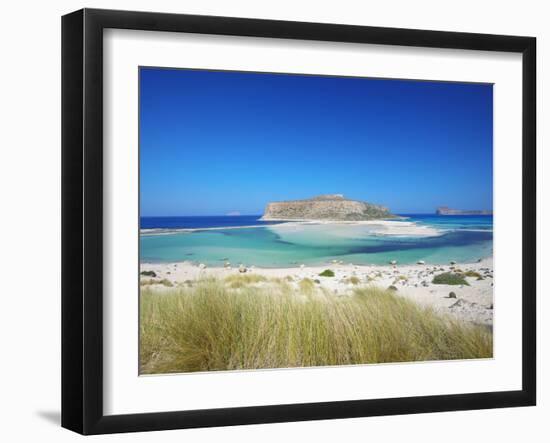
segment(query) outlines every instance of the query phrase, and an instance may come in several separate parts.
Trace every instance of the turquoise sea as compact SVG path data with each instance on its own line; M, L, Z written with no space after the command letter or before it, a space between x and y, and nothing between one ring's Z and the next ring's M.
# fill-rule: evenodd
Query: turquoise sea
M234 264L254 265L261 267L285 267L322 264L335 260L359 264L386 264L391 260L397 260L399 264L408 264L423 260L427 263L442 264L453 260L459 262L473 262L480 258L491 256L493 252L493 216L444 216L420 214L401 214L410 222L437 229L431 236L397 235L398 229L389 233L373 225L342 225L313 224L301 225L259 221L260 216L170 217L141 217L140 257L141 263L151 263L189 261L221 267L226 260Z

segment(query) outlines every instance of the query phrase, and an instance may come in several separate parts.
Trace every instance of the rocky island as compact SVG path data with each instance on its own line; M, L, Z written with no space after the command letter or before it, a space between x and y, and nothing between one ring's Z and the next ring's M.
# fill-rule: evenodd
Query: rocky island
M303 200L284 201L268 203L261 220L286 220L290 221L313 220L348 221L358 221L395 218L386 207L366 202L347 199L341 194L326 194Z
M493 215L493 212L490 210L463 210L450 208L446 206L436 208L436 214L439 215Z

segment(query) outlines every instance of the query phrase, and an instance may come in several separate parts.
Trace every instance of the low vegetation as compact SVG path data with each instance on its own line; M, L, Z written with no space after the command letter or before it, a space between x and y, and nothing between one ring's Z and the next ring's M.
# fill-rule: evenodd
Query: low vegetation
M230 287L235 289L243 287L247 285L254 284L262 282L266 282L267 278L261 275L255 274L234 274L226 277L225 280L229 285Z
M331 269L327 269L325 270L319 274L319 276L326 277L334 277L335 275L334 271L330 270Z
M174 286L172 282L171 281L167 279L163 279L159 280L150 279L148 280L141 280L140 283L141 286L148 286L157 284L158 285L162 285L168 287L172 287Z
M298 283L298 287L301 292L308 295L312 294L315 290L315 282L312 280L308 278L304 278Z
M435 360L481 358L492 356L492 333L485 328L439 316L434 313L388 291L370 287L357 287L350 296L334 296L311 280L305 278L296 284L281 280L263 280L247 275L237 279L229 278L225 280L206 279L196 281L193 286L168 289L160 293L144 286L140 300L140 372L144 374L201 371L337 365Z
M140 274L143 276L150 277L157 277L156 273L154 271L150 270L146 271L142 271Z
M348 284L356 285L360 284L361 281L360 280L357 276L352 276L344 280Z
M465 272L462 274L466 277L470 277L479 278L483 279L481 275L477 272L472 270L470 270Z
M458 285L469 285L465 278L464 274L458 273L448 272L447 272L434 276L432 283L435 284Z

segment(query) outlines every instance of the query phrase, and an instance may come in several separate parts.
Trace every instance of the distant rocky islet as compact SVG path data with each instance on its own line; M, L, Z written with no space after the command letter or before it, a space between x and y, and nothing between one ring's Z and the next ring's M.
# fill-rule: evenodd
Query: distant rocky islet
M261 220L316 220L339 221L359 221L396 218L387 207L362 201L353 200L345 198L343 194L325 194L306 199L289 201L271 202L267 204Z

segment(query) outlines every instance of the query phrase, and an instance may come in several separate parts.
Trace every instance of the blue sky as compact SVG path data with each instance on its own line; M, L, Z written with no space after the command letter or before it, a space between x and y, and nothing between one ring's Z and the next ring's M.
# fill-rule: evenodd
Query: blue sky
M463 209L492 209L493 96L492 85L415 81L148 68L140 68L140 194L141 216L196 215L221 215L235 211L245 214L261 214L267 202L303 198L325 193L341 193L350 198L386 205L395 213L431 213L440 205Z

